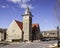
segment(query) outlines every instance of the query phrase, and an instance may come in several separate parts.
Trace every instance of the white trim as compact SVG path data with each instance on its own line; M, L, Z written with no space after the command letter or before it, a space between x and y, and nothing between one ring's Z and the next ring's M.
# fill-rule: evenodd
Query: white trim
M11 27L12 27L12 25L15 21L14 19L10 25L7 30Z

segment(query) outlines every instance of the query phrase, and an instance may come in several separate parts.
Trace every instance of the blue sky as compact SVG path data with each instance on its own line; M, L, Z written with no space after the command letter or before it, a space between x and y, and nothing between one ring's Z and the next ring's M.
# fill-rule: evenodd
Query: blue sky
M56 27L60 24L58 20L55 15L54 10L54 9L56 5L56 0L0 0L0 28L8 28L11 23L13 20L17 20L22 21L23 19L21 15L24 14L25 9L28 5L31 11L34 16L33 19L33 23L38 23L40 25L40 29L43 31L44 30L52 30L56 29Z

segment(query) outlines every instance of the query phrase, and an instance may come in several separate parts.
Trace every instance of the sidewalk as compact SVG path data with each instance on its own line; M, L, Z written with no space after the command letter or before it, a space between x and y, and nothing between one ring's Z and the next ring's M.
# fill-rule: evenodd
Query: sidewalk
M57 43L53 43L55 44L52 44L46 47L53 48L57 46Z

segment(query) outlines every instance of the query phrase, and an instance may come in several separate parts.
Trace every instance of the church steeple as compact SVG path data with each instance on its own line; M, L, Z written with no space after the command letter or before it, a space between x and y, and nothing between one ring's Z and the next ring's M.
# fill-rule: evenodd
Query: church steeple
M31 40L32 32L32 15L29 9L29 7L27 7L24 14L22 15L23 17L23 32L24 30L23 40L27 40L27 41Z

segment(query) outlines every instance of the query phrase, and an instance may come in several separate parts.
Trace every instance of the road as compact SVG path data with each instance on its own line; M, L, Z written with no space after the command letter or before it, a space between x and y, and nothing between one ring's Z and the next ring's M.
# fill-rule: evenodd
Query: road
M46 46L49 46L55 43L57 43L57 41L43 41L45 42L35 43L25 43L13 44L8 45L4 46L0 46L0 48L49 48Z

